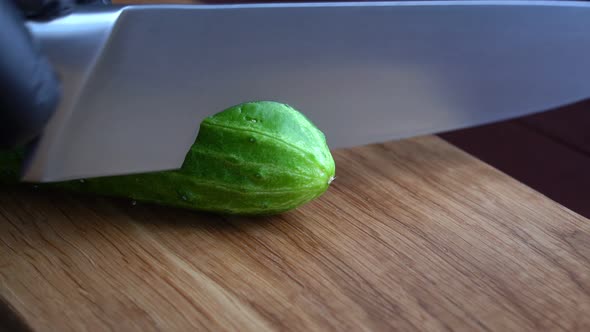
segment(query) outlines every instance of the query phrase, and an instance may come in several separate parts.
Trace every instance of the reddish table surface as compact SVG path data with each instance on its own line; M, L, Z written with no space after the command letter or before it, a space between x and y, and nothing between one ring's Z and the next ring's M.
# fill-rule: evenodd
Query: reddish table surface
M524 183L570 209L590 219L590 99L572 105L522 118L489 125L446 133L439 136L476 157Z

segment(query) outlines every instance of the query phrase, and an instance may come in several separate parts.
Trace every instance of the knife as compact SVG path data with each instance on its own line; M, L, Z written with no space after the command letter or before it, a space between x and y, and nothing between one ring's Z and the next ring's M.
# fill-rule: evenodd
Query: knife
M355 146L475 126L532 114L590 97L590 3L555 1L420 1L416 2L375 2L201 5L143 5L82 7L71 14L49 22L29 22L28 27L60 75L63 85L64 97L40 138L30 147L23 170L23 181L44 182L175 169L180 167L198 132L200 122L206 117L238 103L257 100L273 100L289 104L303 113L325 133L330 148Z

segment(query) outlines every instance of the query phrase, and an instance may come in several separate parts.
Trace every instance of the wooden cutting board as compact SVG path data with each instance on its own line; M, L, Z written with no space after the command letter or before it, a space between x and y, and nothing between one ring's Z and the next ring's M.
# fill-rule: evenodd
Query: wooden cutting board
M334 152L338 175L329 191L319 199L284 215L262 218L230 218L110 199L41 192L32 188L0 187L0 296L12 312L3 314L5 328L9 318L18 318L35 331L186 331L209 330L251 331L280 330L314 331L409 330L509 331L568 330L590 330L590 226L587 220L434 136L430 136Z

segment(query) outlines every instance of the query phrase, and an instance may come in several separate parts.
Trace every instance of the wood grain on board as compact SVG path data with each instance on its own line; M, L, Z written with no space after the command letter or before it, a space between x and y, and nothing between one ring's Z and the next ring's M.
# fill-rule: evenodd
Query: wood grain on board
M590 330L590 226L587 220L435 136L334 151L338 176L326 194L303 207L283 215L261 218L230 218L109 199L15 187L0 187L0 294L34 331L182 331L207 330L262 331L268 330L331 331L449 330L486 331Z
M283 215L263 218L231 218L140 204L133 206L128 201L51 192L21 187L0 187L0 331L133 331L262 330L335 331L445 330L488 331L590 330L590 228L588 220L436 137L427 137L336 151L337 177L329 191L316 201ZM117 0L113 3L199 3L191 0Z

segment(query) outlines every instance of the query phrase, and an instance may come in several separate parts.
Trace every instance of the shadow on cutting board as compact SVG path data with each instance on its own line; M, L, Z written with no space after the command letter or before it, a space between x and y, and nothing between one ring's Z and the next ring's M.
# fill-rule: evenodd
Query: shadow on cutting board
M31 332L32 330L25 322L24 320L9 303L0 297L0 332Z

